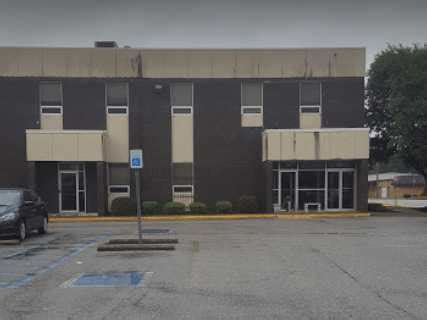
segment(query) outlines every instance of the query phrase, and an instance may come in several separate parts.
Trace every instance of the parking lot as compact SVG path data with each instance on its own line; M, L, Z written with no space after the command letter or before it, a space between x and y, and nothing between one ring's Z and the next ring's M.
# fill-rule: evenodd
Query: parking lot
M51 319L278 319L427 319L427 217L371 217L353 219L288 220L249 220L194 222L157 222L145 223L146 237L178 237L177 251L112 253L96 252L96 246L107 239L136 235L136 223L51 223L49 235L34 236L20 245L0 245L0 320L19 319L43 320ZM127 284L100 286L87 283L83 286L72 286L70 281L83 274L109 275L113 272L131 272L140 272L142 281L137 285Z

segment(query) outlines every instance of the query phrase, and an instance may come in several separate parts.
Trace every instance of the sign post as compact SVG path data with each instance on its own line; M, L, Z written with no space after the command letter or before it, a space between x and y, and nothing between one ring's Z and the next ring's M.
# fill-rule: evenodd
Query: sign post
M143 166L143 155L141 149L134 149L130 151L130 155L129 159L130 163L130 167L134 170L136 187L136 199L137 205L138 227L138 231L139 241L142 242L142 224L141 201L141 197L142 193L140 183L140 172Z

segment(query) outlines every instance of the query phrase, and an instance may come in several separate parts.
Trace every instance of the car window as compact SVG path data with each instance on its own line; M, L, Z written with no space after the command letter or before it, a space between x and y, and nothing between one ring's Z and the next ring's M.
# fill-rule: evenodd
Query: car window
M21 197L21 195L19 191L15 190L0 190L0 206L7 206L19 204Z

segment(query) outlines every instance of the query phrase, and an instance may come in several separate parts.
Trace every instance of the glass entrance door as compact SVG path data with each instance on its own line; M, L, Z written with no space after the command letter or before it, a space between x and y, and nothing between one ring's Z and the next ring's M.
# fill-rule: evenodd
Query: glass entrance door
M337 169L332 171L328 171L327 176L327 209L335 210L338 209L354 209L355 188L354 187L355 182L354 177L354 170Z
M281 210L290 211L296 210L295 204L296 202L296 171L285 171L280 173L280 200Z
M340 172L336 171L332 171L334 172L328 172L327 179L327 208L330 209L339 209L340 207Z
M79 201L78 196L78 172L60 172L60 212L78 212L78 205Z

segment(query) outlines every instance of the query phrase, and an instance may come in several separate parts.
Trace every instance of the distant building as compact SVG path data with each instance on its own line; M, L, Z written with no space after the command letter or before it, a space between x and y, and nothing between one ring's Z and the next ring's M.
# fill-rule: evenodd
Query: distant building
M371 174L368 176L369 188L369 198L406 198L419 196L423 194L425 183L424 179L420 174L388 172L390 173L382 173L377 176L376 174Z

